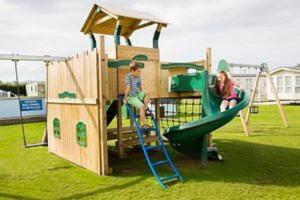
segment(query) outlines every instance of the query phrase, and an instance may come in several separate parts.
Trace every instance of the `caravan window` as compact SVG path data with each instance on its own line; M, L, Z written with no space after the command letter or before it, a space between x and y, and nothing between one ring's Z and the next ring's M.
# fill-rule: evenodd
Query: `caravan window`
M295 79L296 79L295 82L295 93L300 93L300 76L296 76Z
M277 87L277 92L279 93L283 93L283 77L282 76L278 76L277 79L276 83Z
M292 92L291 81L291 76L285 76L285 93L291 93Z

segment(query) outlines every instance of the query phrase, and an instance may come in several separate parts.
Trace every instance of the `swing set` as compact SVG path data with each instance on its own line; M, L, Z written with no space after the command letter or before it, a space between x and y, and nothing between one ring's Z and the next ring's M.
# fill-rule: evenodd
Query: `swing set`
M223 59L219 61L218 68L218 72L221 71L225 71L232 75L235 68L239 68L242 72L244 68L245 70L243 71L248 71L252 70L256 71L256 74L255 83L252 90L250 100L246 114L245 118L242 111L238 112L244 129L245 134L249 136L249 131L248 126L251 114L252 113L258 113L258 107L254 106L254 101L257 94L258 87L259 83L259 81L263 75L265 75L269 84L270 84L272 93L276 101L276 104L285 127L288 127L288 122L283 108L279 99L278 94L271 77L268 65L266 63L258 64L245 64L230 62L228 62L224 59Z
M23 145L26 148L42 146L47 146L47 128L45 128L43 136L40 143L29 144L26 136L26 132L24 127L23 112L22 114L21 103L20 86L19 82L18 63L22 61L23 61L44 62L46 69L46 79L49 77L48 76L48 67L50 62L57 61L63 61L67 58L62 57L58 57L48 56L47 55L43 56L29 55L9 54L0 54L0 60L12 61L14 63L14 67L15 77L17 88L17 95L18 101L19 107L18 105L19 111L19 122L21 126L22 135ZM47 79L46 81L46 92L47 90L48 91L47 81L48 82ZM48 100L48 96L47 92L46 93L46 103ZM47 112L47 107L46 105L46 114Z

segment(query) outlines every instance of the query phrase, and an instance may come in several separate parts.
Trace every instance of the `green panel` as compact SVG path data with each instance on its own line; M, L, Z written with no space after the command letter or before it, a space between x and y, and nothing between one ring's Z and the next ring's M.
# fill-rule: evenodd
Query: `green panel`
M54 137L60 139L61 137L60 121L58 118L54 118L53 121L53 133Z
M122 60L108 60L108 67L112 68L116 68L124 66L129 66L129 65L132 60L126 59ZM140 68L144 68L144 63L138 62L138 63L140 67Z
M146 61L148 61L148 57L147 56L143 54L140 54L135 56L131 59L133 60Z
M160 31L156 30L153 37L153 48L158 48L159 44L158 42L160 34Z
M78 122L76 126L76 138L77 144L83 147L87 147L87 141L86 126L83 122Z
M120 36L122 28L122 27L123 26L119 25L119 21L117 21L114 32L114 39L115 45L120 45Z
M128 46L132 46L131 40L128 38L124 38L126 39L126 43Z
M190 69L191 68L202 71L204 70L204 66L199 65L192 63L164 63L166 64L161 64L161 69L166 69L181 68L186 68Z
M96 48L97 46L97 44L94 34L90 34L91 50L92 50Z
M189 92L202 91L203 86L203 82L204 80L202 76L201 78L201 73L196 73L194 74L190 74L176 75L171 77L171 92Z
M226 60L223 59L219 61L217 72L224 71L229 72L230 71L229 66Z
M63 92L58 94L58 97L61 98L70 98L75 99L76 98L76 94L69 91L65 91Z

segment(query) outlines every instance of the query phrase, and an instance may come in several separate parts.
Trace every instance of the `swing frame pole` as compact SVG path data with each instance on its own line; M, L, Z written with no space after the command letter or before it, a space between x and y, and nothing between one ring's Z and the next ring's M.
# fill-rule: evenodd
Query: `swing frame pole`
M23 142L23 146L26 147L27 147L27 143L26 139L24 126L23 117L21 106L20 88L19 84L18 69L18 65L17 65L19 60L13 59L12 62L14 63L15 75L17 87L17 92L19 113L19 122L21 125L22 136Z
M47 105L48 99L48 71L49 63L52 62L57 62L64 61L67 59L64 57L58 57L45 55L43 56L28 55L10 54L0 54L0 60L9 60L13 62L14 64L15 77L16 81L17 89L17 93L19 108L19 122L21 126L23 144L24 148L28 148L42 146L46 146L48 145L47 140L47 119L46 122L46 126L42 140L40 143L30 144L28 144L26 137L26 133L24 124L24 120L23 116L21 103L20 88L19 79L18 66L18 62L21 61L41 61L45 63L46 71L46 80L45 87L47 88L46 97L45 96L46 102L46 115L47 117L48 107L48 103Z

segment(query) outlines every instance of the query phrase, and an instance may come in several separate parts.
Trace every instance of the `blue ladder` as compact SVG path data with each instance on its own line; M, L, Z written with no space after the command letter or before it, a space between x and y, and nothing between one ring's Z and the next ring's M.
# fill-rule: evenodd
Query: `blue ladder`
M158 125L157 121L153 114L149 108L147 108L147 115L151 116L152 123L154 126L154 128L142 129L139 125L137 121L137 118L139 118L139 115L136 115L132 110L130 105L126 104L125 104L129 114L133 122L134 126L137 131L139 142L142 148L144 155L146 161L151 171L163 189L166 189L167 187L166 183L172 181L176 180L183 181L183 177L182 177L172 161L166 148L163 142ZM143 135L148 133L152 131L155 131L157 139L157 144L154 146L146 146L144 140ZM164 177L159 176L157 172L156 167L161 165L169 165L173 173L172 175ZM165 158L165 160L158 161L154 162L152 162L148 152L151 150L160 150L162 151Z

